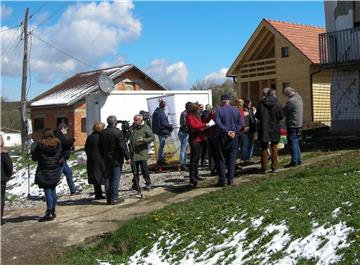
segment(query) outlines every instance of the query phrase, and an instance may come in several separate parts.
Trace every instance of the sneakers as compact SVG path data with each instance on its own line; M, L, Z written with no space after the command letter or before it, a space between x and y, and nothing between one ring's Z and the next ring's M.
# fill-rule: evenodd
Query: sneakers
M125 200L121 198L115 200L111 200L110 204L113 205L115 205L123 203Z
M55 209L52 209L51 212L52 217L55 218L56 218L56 214Z
M71 196L80 194L80 191L78 190L74 191L76 192L71 192L70 194Z
M149 184L145 186L144 189L147 191L151 191L151 184Z
M106 198L106 197L102 195L100 196L95 196L94 200L101 200Z

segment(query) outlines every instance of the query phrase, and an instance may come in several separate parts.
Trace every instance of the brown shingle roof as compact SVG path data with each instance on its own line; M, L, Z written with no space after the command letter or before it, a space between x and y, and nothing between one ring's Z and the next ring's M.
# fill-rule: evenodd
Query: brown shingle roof
M266 23L267 22L281 34L291 43L307 57L312 63L317 64L319 63L319 44L318 35L325 32L325 28L314 26L292 23L280 21L265 19Z

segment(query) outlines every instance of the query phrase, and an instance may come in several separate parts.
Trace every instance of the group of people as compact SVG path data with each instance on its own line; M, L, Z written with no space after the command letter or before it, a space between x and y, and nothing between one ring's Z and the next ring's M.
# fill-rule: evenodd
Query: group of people
M288 140L291 151L291 161L286 167L301 165L301 153L298 141L299 130L302 126L303 112L303 104L301 96L291 87L286 87L283 93L289 98L283 109L276 95L276 91L268 88L263 89L263 97L256 110L252 105L250 97L239 101L239 107L231 106L230 95L221 95L221 103L219 107L213 108L208 104L204 110L203 104L187 102L184 110L180 116L180 127L178 133L180 144L180 169L189 171L190 183L195 186L203 179L199 175L199 164L203 165L206 153L208 156L209 166L212 175L218 174L218 186L233 185L237 155L240 148L240 155L245 164L250 160L253 150L254 133L258 131L258 139L261 145L261 167L262 173L268 172L268 165L269 147L271 155L271 168L274 173L278 168L278 154L277 145L280 139L280 122L285 116ZM144 114L136 114L133 119L133 123L127 133L117 128L118 121L116 117L112 115L107 118L107 128L101 121L94 124L92 134L88 136L85 145L85 150L87 157L88 182L94 186L95 200L106 198L107 204L114 205L123 201L119 196L120 179L124 162L134 165L134 175L132 189L140 190L139 181L140 169L145 181L145 190L151 190L151 181L147 162L149 158L148 154L149 144L154 141L157 134L160 143L157 158L157 164L166 164L163 151L168 138L173 130L173 125L169 123L166 111L166 102L161 100L158 107L153 113L151 126L144 119ZM47 208L46 213L39 221L49 221L56 218L56 187L60 180L61 173L65 174L71 195L79 193L74 185L72 171L67 162L75 139L67 135L68 127L65 123L60 123L56 131L49 128L43 130L41 139L31 147L31 155L33 160L38 162L35 178L35 183L44 190ZM2 221L6 183L12 174L12 164L8 152L3 146L3 142L1 138L1 216ZM186 167L186 150L188 143L190 147L190 167ZM105 184L106 196L103 196L101 185Z

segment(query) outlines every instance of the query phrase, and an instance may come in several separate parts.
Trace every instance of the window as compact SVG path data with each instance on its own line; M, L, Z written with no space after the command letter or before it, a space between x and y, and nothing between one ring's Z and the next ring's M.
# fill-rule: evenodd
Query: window
M68 122L68 118L64 117L58 117L56 121L56 129L58 127L60 123L64 123L68 125L69 123Z
M82 118L81 121L81 132L86 132L86 118Z
M34 121L34 131L40 131L44 129L44 118L35 118Z
M289 48L287 47L282 47L281 50L281 57L285 58L283 57L289 57Z
M7 136L7 140L10 141L11 139L11 137L9 136Z
M135 89L135 83L133 82L125 82L125 90L130 91L134 91Z

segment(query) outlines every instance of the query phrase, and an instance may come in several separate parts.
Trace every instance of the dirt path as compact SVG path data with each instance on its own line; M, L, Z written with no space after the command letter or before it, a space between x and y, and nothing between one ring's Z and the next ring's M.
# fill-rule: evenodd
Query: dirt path
M44 213L44 206L40 208L23 209L10 212L6 216L7 223L1 228L2 264L53 264L65 248L72 246L91 242L105 234L118 228L121 223L133 218L161 208L167 205L188 200L195 197L219 189L210 184L217 182L215 177L210 177L196 189L192 189L189 185L185 184L178 185L165 188L163 187L156 188L149 192L144 193L144 198L140 200L134 197L126 199L125 203L118 205L106 205L104 201L93 201L89 199L61 201L57 207L58 216L55 221L43 223L38 223L38 217ZM343 154L350 151L339 151L341 152L327 154L320 157L315 157L307 160L302 167L311 164L316 163L326 158ZM257 174L249 174L240 176L235 179L235 184L239 184L256 178L265 177Z

